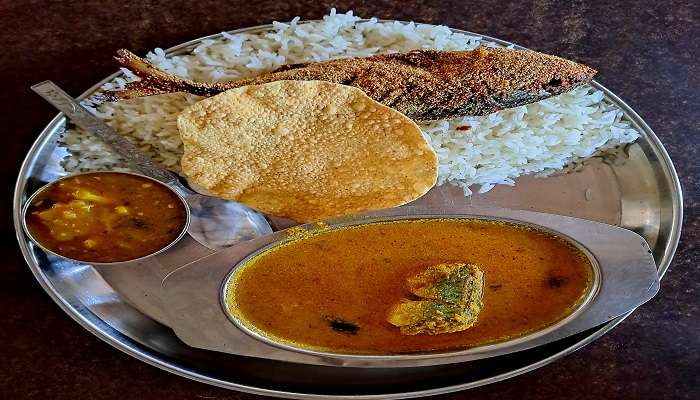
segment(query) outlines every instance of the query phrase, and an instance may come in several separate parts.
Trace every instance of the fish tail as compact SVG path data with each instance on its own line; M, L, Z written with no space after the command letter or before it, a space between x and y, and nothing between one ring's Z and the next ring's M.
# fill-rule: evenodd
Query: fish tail
M103 101L116 101L139 97L178 92L187 92L199 95L213 95L211 86L180 78L172 74L160 70L147 60L139 57L128 50L124 49L119 49L115 58L119 64L133 72L140 80L127 83L124 89L106 92L101 96Z

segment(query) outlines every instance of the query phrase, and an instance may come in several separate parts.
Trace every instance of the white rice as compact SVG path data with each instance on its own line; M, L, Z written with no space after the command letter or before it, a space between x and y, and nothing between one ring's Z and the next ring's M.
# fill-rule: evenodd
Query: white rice
M566 94L525 106L506 110L482 117L468 117L419 124L438 155L439 163L439 184L449 183L463 187L466 195L471 193L470 186L479 185L479 192L489 191L496 184L514 184L515 178L527 174L548 175L577 160L637 139L639 135L622 116L622 111L604 100L603 93L590 87L583 87ZM385 52L403 52L415 49L470 50L480 46L496 46L478 37L452 32L447 27L406 23L381 23L374 19L363 22L351 12L339 14L333 9L321 22L299 23L298 17L287 23L274 22L272 30L258 33L223 34L219 39L205 40L186 55L167 57L162 49L157 48L146 57L158 67L181 77L204 81L220 81L238 79L276 68L284 64L315 61L351 56L365 56ZM154 158L175 171L179 171L179 160L183 151L175 121L179 112L199 99L195 96L187 94L171 94L97 105L88 100L83 103L93 109L96 114ZM64 160L63 167L69 172L98 169L123 168L124 164L98 140L76 129L66 131L62 144L71 155ZM135 77L125 69L124 75L105 85L103 89L120 88Z

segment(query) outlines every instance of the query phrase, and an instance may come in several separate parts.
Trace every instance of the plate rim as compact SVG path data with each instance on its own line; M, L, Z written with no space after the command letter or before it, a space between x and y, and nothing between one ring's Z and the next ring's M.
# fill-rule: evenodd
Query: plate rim
M226 389L261 395L299 399L327 399L334 398L357 399L385 399L414 398L448 393L473 388L508 379L539 368L576 351L599 338L614 328L635 311L633 310L603 325L593 333L565 349L526 366L497 375L471 382L410 392L361 395L335 395L292 392L234 383L205 375L190 369L175 365L161 357L159 353L129 338L98 317L89 318L91 311L86 309L81 311L62 296L34 261L27 241L24 236L18 211L21 207L27 173L45 142L52 139L55 127L65 122L64 113L58 113L43 129L28 151L21 165L14 190L13 203L13 216L16 236L25 261L35 278L59 307L82 327L113 347L141 361L179 376ZM590 85L599 90L625 112L626 116L644 133L645 139L649 141L663 166L666 177L671 181L671 210L672 216L669 240L662 257L657 263L660 280L669 267L680 240L683 216L683 197L679 178L668 153L656 134L634 109L599 82L593 80ZM190 40L165 49L166 55L179 55L205 40L216 39L226 34L255 33L275 29L271 23L225 31ZM453 32L477 37L503 45L523 49L527 48L497 38L447 26ZM117 71L90 87L76 98L80 100L87 98L104 84L123 74ZM371 18L373 19L360 19L355 22L376 21L380 23L412 23L416 25L445 26L419 22ZM298 25L323 21L320 19L298 21ZM99 320L105 327L100 327L93 319Z

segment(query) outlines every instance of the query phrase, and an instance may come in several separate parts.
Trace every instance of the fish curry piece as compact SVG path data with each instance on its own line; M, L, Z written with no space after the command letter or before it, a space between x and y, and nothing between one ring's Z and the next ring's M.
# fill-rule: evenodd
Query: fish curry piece
M274 71L235 81L212 83L197 82L180 78L159 70L148 61L140 58L127 50L119 50L116 58L121 65L129 69L142 80L126 84L125 90L108 92L104 97L108 101L175 92L187 92L202 96L211 96L233 88L285 80L307 81L319 80L356 87L373 99L399 111L417 121L455 118L470 115L484 115L508 108L524 105L566 92L590 82L597 71L587 66L554 56L527 50L481 47L471 51L451 51L417 50L411 52L339 59L315 63L285 65Z
M400 328L401 333L406 335L427 334L431 335L463 331L471 327L476 321L482 306L483 284L484 280L482 271L475 264L451 263L432 266L407 280L407 288L412 295L417 296L420 300L403 299L390 310L388 322Z

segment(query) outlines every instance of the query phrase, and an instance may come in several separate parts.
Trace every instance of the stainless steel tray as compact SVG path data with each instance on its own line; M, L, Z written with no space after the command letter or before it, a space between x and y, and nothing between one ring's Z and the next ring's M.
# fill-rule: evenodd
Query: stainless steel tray
M168 326L163 301L156 295L164 278L179 266L168 264L168 257L119 269L97 271L93 267L66 262L45 254L29 242L22 232L19 217L23 201L44 182L66 174L58 164L65 153L56 146L56 140L66 126L65 118L60 113L48 124L30 150L20 170L14 197L14 220L21 249L34 275L50 296L73 318L92 333L119 349L143 361L179 375L218 386L252 393L293 398L399 398L425 396L465 389L506 379L537 368L562 357L591 342L613 328L630 314L624 315L596 328L547 345L508 355L482 360L449 365L394 369L336 368L294 364L232 355L190 348L180 341ZM578 172L541 179L522 176L514 187L500 186L487 193L464 198L460 189L447 186L433 190L417 202L456 211L472 206L501 207L554 213L588 219L626 227L642 235L650 245L661 277L667 269L678 243L682 218L682 199L679 181L669 156L651 129L628 105L595 81L592 85L605 93L606 99L620 107L642 136L636 143L626 148L624 159L613 162L604 158L593 158ZM221 36L213 35L167 49L168 54L184 54L202 40ZM90 95L102 85L120 74L116 73L86 91L80 98ZM258 32L271 29L271 24L231 32ZM483 36L484 40L507 46L511 43ZM188 254L193 260L205 254ZM480 36L469 31L453 31Z

